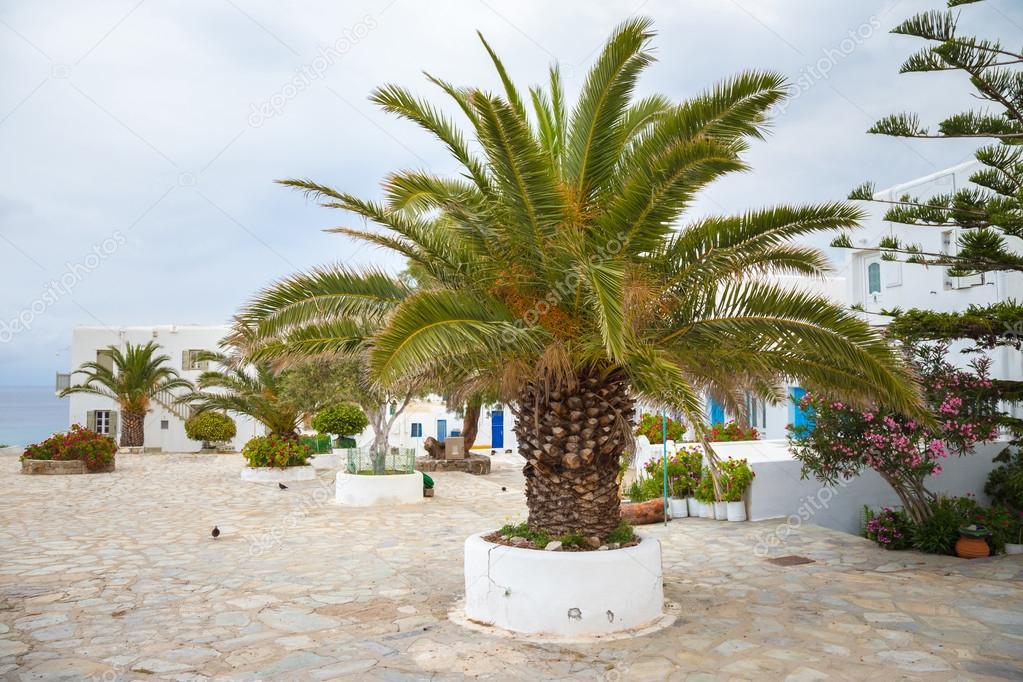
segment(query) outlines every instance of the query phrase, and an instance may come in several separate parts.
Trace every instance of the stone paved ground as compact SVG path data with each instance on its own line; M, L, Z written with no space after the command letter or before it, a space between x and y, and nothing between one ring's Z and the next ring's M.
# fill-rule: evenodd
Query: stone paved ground
M0 676L13 680L367 679L371 680L546 679L616 680L705 679L879 680L1023 679L1023 561L1018 557L973 561L885 552L858 538L809 526L794 530L774 554L795 553L817 560L813 564L785 568L766 563L755 550L777 524L736 524L692 519L651 528L664 546L665 592L677 619L673 626L648 636L586 644L560 644L495 636L465 629L447 620L461 590L461 544L466 535L524 517L521 478L509 464L486 478L438 473L436 498L423 505L384 511L340 508L334 505L330 476L286 490L239 481L239 456L136 455L120 457L115 475L20 477L15 457L0 457ZM217 542L208 536L215 523L225 532Z

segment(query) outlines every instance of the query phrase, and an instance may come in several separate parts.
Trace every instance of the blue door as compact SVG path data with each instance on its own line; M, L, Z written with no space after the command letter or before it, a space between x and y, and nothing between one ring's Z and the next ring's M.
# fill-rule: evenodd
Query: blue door
M724 405L715 400L711 399L709 407L710 422L711 426L720 425L724 424L725 418L725 412Z
M814 425L813 415L812 410L807 409L805 410L798 405L800 401L807 392L804 388L796 386L791 386L788 391L790 400L789 411L790 423L796 433L808 434Z
M445 419L437 419L437 440L443 443L447 436L447 424Z
M504 414L503 409L499 410L490 411L491 425L491 448L504 448L504 429L503 422Z

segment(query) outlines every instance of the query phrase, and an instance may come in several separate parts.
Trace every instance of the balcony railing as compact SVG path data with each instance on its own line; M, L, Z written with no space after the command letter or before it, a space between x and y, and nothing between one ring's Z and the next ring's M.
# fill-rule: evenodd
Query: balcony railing
M71 373L60 373L56 373L55 388L55 393L59 395L64 390L70 386L71 382Z

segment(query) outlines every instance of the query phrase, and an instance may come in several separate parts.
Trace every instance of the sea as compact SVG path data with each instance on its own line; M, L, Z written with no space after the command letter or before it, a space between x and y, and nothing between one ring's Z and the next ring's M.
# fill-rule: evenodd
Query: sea
M69 400L56 397L53 386L0 386L0 445L18 445L22 446L40 441L57 431L64 431L68 429L69 407Z

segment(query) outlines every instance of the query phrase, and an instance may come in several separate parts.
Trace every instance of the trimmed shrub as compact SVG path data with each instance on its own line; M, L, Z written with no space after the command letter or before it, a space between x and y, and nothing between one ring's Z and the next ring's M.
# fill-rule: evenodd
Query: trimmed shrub
M251 439L243 446L242 454L250 467L273 467L282 468L305 465L309 454L309 447L296 438L287 438L274 434L266 436L258 436Z
M634 431L637 436L641 435L646 436L651 444L663 444L664 429L662 421L662 416L657 414L644 413ZM684 436L686 429L686 425L669 417L667 420L667 439L673 441L680 441Z
M99 434L78 424L74 424L68 433L57 433L40 443L27 446L21 459L54 460L62 461L81 460L89 471L99 470L113 462L117 451L117 445L113 438Z
M205 448L211 443L229 441L236 436L236 425L235 421L222 412L208 411L196 415L187 420L185 424L185 432L189 439L203 442Z
M333 435L338 437L359 434L368 426L369 422L365 414L358 406L351 404L339 404L324 409L317 413L311 420L312 426L320 433Z

